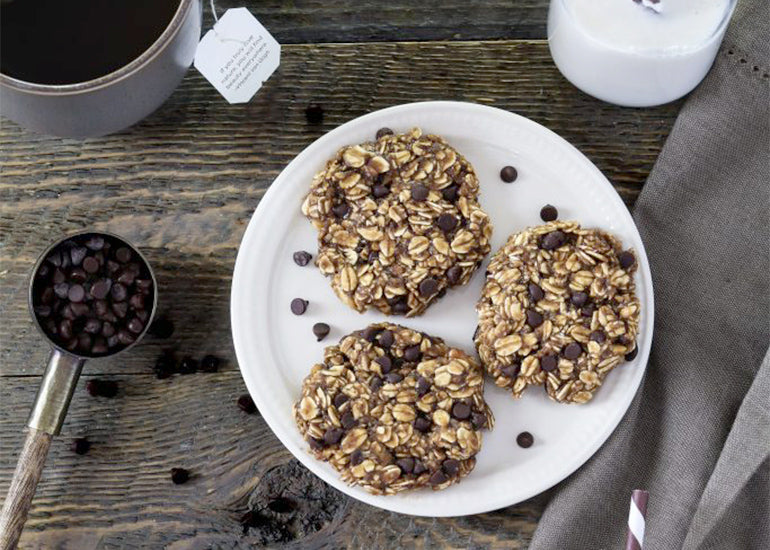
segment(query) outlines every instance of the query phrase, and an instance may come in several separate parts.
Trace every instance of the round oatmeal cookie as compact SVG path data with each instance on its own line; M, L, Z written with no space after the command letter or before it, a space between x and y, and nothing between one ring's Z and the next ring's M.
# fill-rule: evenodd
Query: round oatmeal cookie
M471 164L442 138L434 135L424 135L418 128L406 134L384 134L375 141L342 148L315 177L301 210L318 230L319 248L316 264L324 275L331 276L333 289L343 302L361 313L371 306L387 314L419 315L449 288L466 284L489 251L492 228L489 218L478 203L479 183Z
M315 365L303 383L301 396L294 407L294 417L315 458L329 462L347 483L359 485L374 494L389 494L425 486L441 490L458 481L472 470L482 442L481 430L493 427L493 416L483 398L484 372L477 362L463 351L449 347L441 340L395 324L379 323L345 336L339 344L325 348L324 363Z
M474 339L481 361L498 386L508 388L518 398L528 385L544 385L549 396L558 402L585 403L591 399L607 374L635 350L640 306L635 293L634 273L638 265L632 251L623 251L619 239L599 229L584 229L576 222L555 221L512 235L490 262L486 281L477 307L479 323Z

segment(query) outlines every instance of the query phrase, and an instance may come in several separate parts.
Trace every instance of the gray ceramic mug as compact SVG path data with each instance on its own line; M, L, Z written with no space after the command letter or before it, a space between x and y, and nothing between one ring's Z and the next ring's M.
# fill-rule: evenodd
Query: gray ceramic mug
M180 0L179 6L169 24L157 40L145 52L128 64L113 72L89 81L64 85L50 85L31 83L0 74L0 114L34 131L64 137L91 137L117 132L136 123L158 108L171 94L181 81L193 61L201 32L202 7L200 0Z

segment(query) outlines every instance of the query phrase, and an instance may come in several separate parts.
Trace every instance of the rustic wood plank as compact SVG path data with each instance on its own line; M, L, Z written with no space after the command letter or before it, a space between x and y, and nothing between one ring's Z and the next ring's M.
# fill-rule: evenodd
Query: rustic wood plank
M231 270L243 229L264 191L276 175L302 148L333 127L369 111L401 103L430 99L450 99L483 103L520 113L551 128L582 150L608 176L628 205L632 205L675 119L679 103L652 109L623 109L594 100L569 85L553 66L545 41L298 45L285 47L281 67L250 104L229 106L193 71L167 104L141 124L119 135L87 140L65 140L33 135L4 120L0 133L0 195L0 318L0 376L41 374L47 352L32 327L26 307L26 278L38 253L56 236L91 226L126 234L145 251L158 272L162 310L168 313L179 328L171 342L147 341L125 356L89 363L87 373L146 373L163 346L173 346L196 356L214 352L228 359L227 369L236 369L230 343L228 304ZM326 112L322 125L307 124L303 111L309 102L321 102Z
M259 415L247 415L236 407L236 398L246 390L236 372L182 376L160 381L151 376L110 376L119 383L119 394L112 399L90 397L84 388L88 377L81 379L61 435L54 440L20 548L61 549L120 548L248 548L265 541L263 531L252 529L245 536L238 520L257 499L287 497L298 507L314 505L295 493L266 494L265 480L272 468L292 460ZM514 549L527 547L545 502L544 496L490 514L454 519L413 518L387 512L356 502L331 489L335 516L317 532L287 545L291 548L455 548ZM23 437L24 416L34 397L38 377L0 377L0 495L4 498ZM169 473L171 467L189 468L193 478L185 485L172 485ZM87 437L93 445L87 455L79 456L69 449L73 437ZM285 518L274 514L278 525Z
M320 0L305 0L293 2L278 0L247 1L239 0L220 0L216 2L218 14L231 7L247 6L251 11L282 44L296 43L386 41L403 40L468 40L491 39L544 39L546 35L546 24L549 0L450 0L419 2L407 0L391 0L387 2L368 0L338 0L331 2ZM208 4L204 2L205 24L208 29L213 21Z

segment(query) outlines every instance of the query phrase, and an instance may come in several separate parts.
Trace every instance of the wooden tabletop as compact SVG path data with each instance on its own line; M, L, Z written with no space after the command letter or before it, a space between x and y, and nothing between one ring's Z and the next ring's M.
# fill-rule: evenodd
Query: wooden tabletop
M23 429L49 352L32 326L26 303L27 280L35 259L52 239L88 227L118 232L140 246L155 267L160 285L160 313L173 321L176 330L170 339L148 338L137 348L112 360L92 361L86 366L61 434L54 442L20 547L25 548L245 548L261 544L299 548L527 548L546 502L547 494L493 513L452 519L416 518L382 511L348 498L320 482L295 462L259 416L243 413L235 402L245 391L232 348L228 308L232 269L242 232L264 192L284 166L308 144L336 126L377 109L413 101L443 99L475 102L516 112L549 127L575 145L605 173L629 207L633 205L675 119L680 102L649 110L620 108L599 102L569 85L552 63L545 38L547 0L352 1L266 0L245 3L283 45L280 68L248 105L228 105L194 69L166 104L140 124L115 136L73 141L34 135L3 119L0 142L0 499L5 496L23 438ZM197 358L213 353L225 361L219 372L156 379L151 367L166 349ZM244 532L240 517L283 495L296 509L262 513L262 526ZM117 380L120 390L115 398L90 397L84 386L92 378ZM170 483L171 467L189 468L194 477L183 486ZM304 110L312 102L323 106L323 123L310 124ZM93 445L82 457L69 450L74 437L87 437ZM217 1L219 13L244 2ZM206 7L205 27L213 20Z

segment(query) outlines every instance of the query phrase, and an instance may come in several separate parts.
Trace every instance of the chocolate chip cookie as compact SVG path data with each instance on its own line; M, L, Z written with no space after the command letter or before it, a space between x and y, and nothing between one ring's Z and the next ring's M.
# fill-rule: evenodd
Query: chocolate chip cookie
M373 494L389 494L425 486L441 490L458 481L472 470L482 442L481 430L493 427L493 416L483 398L483 371L476 361L461 350L450 348L441 340L395 324L378 323L344 337L339 344L325 348L324 362L315 365L303 383L301 396L294 408L295 420L312 453L316 458L330 463L347 483L360 485Z
M489 253L492 228L489 218L478 203L479 183L471 164L442 138L434 135L424 135L418 128L406 134L379 133L378 140L342 148L327 164L325 169L316 175L301 210L318 230L319 251L316 263L322 273L332 278L332 287L343 302L361 312L372 306L385 313L412 316L419 315L449 288L467 283L484 257Z
M640 304L635 292L634 274L637 266L634 252L622 250L620 240L600 229L584 229L576 222L557 222L528 229L511 236L506 243L492 258L482 296L477 305L479 325L474 339L482 362L498 386L509 388L517 398L529 385L544 385L550 397L559 402L584 403L590 400L608 373L622 362L625 356L635 349L639 322Z

